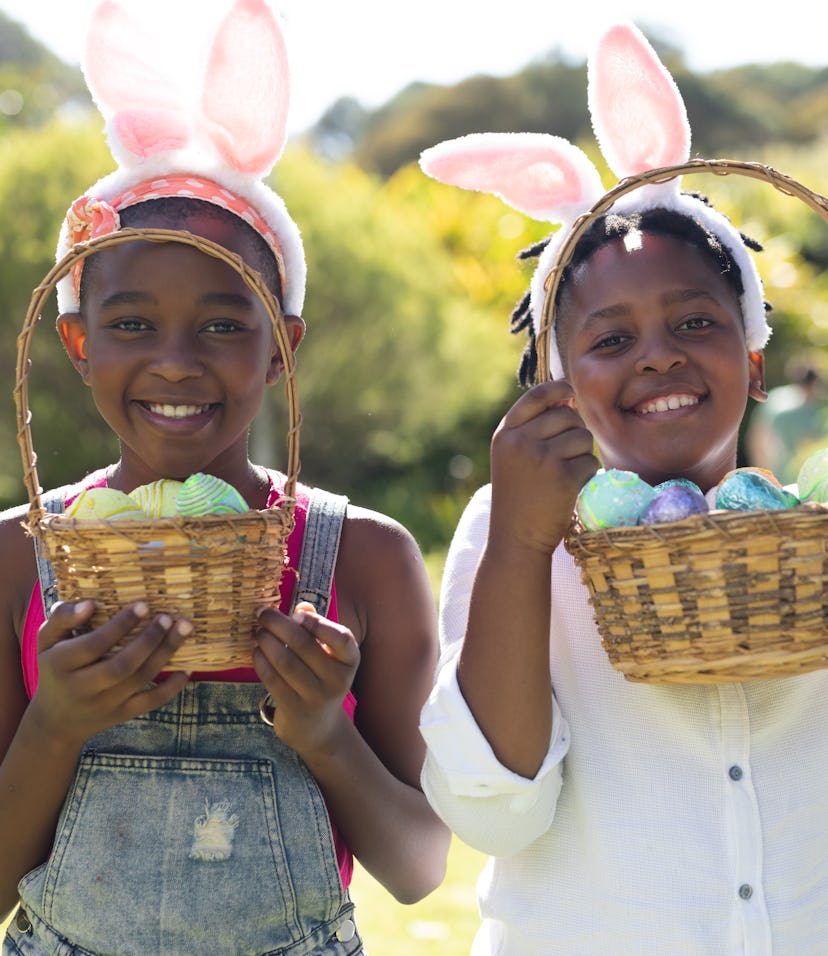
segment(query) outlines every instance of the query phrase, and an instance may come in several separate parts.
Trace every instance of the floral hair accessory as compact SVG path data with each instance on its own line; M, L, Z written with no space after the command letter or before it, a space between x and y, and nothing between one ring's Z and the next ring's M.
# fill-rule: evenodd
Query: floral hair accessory
M602 198L605 192L598 170L582 150L563 138L541 133L480 133L445 141L421 153L420 168L436 180L463 188L492 193L519 211L538 220L561 225L545 246L531 281L529 299L533 329L537 336L543 313L546 281L566 236L576 220ZM588 62L588 104L596 138L609 167L619 180L652 170L684 164L690 157L690 131L685 106L676 84L642 33L630 22L611 26L601 37ZM693 195L681 192L679 177L666 182L648 184L621 198L612 209L629 214L662 207L698 221L725 246L742 273L744 291L739 301L749 350L762 350L770 336L761 280L741 234L724 215ZM564 375L553 327L549 347L549 371L554 379Z
M73 202L67 214L66 220L70 247L93 238L114 232L120 228L120 218L117 211L105 201L92 198L88 196L83 196ZM75 295L79 297L80 282L82 273L83 261L79 260L73 267L71 277Z
M284 150L290 89L287 50L279 21L266 0L228 0L228 8L202 58L203 72L194 84L180 75L185 56L169 59L155 36L150 12L141 17L141 5L127 9L116 0L102 0L95 9L88 28L83 70L91 94L106 122L107 140L119 168L93 185L70 207L61 230L55 257L60 261L77 242L120 228L119 212L130 205L168 195L199 199L229 209L264 237L274 254L280 273L285 313L302 315L307 268L300 233L279 195L264 182ZM79 270L58 283L58 307L61 312L78 311Z

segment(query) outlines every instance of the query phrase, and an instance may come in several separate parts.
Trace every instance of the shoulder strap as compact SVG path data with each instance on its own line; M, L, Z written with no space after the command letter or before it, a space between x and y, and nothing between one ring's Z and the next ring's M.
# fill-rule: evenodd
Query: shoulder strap
M34 534L33 539L37 563L38 574L45 616L48 618L52 608L58 599L57 585L52 565L43 550L39 537ZM60 514L64 511L65 493L71 486L67 485L41 494L41 501L44 508L48 513Z
M309 497L305 529L298 569L298 580L294 595L292 607L299 601L308 601L314 605L320 615L326 615L329 607L334 569L338 552L342 525L345 516L348 500L347 496L337 495L319 488L312 488Z

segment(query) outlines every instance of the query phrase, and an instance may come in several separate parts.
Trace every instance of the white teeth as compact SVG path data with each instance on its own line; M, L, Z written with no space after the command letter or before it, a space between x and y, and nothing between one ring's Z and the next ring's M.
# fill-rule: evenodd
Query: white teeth
M198 406L192 405L177 405L148 403L148 407L151 412L158 415L169 418L184 418L204 413L210 407L203 405Z
M653 401L639 410L641 414L646 414L678 409L679 408L698 404L698 398L687 395L671 395L669 396L661 397Z

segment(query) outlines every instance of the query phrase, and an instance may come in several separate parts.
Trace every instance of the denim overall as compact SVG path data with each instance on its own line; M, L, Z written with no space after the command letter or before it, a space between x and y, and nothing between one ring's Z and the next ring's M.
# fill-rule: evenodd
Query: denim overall
M297 754L282 743L258 714L262 687L257 683L198 682L189 684L174 700L150 713L96 735L85 746L61 814L49 860L25 876L18 885L22 905L10 927L1 952L25 956L263 956L267 954L351 956L363 953L348 893L342 887L327 810L317 784ZM326 556L330 576L340 533L336 518L331 532L311 518L311 505L300 573L321 563L304 553L311 539ZM325 613L328 588L304 576L298 597L314 591L320 612ZM44 596L53 593L45 579Z

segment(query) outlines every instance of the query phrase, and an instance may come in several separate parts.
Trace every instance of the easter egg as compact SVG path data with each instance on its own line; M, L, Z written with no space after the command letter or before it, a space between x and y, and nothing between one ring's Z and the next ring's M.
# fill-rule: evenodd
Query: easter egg
M603 528L635 525L641 512L653 498L655 494L654 488L633 472L616 469L611 469L594 475L581 490L576 506L578 517L586 529L595 530Z
M144 519L146 515L137 503L125 493L118 490L105 487L87 489L79 494L72 504L64 511L67 517L82 519L105 519L119 518L130 519Z
M775 484L762 473L746 469L740 469L727 475L719 484L716 495L716 508L747 511L760 510L778 510L793 507L800 503L798 497Z
M820 503L828 503L828 449L820 449L809 456L801 466L798 476L798 491L801 501L812 501Z
M733 475L741 473L754 473L762 476L777 488L782 488L781 483L771 470L755 466L745 466L733 470L726 473L719 483L719 486L724 481Z
M690 487L676 479L676 483L665 482L655 487L656 495L645 507L639 516L638 523L642 525L678 521L695 514L703 513L709 510L707 501L698 486Z
M176 506L178 495L183 483L172 479L162 479L137 487L130 493L130 497L139 505L148 517L153 518L169 517L176 514Z
M250 510L249 506L233 486L219 478L208 474L198 473L186 479L179 492L177 502L177 511L179 515L191 517L213 514L242 513Z
M654 486L654 489L657 494L666 489L672 487L681 487L702 494L701 488L696 483L689 479L680 477L665 480Z

